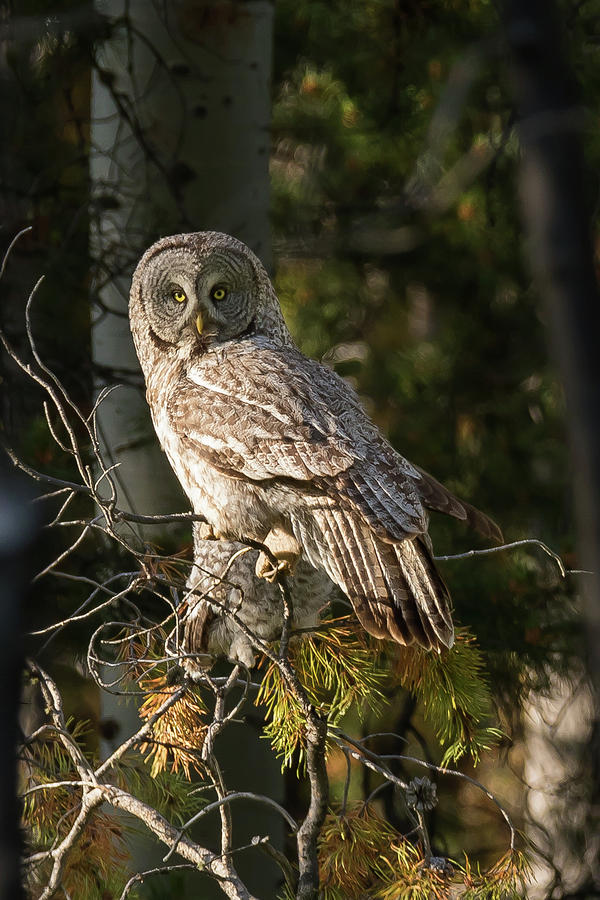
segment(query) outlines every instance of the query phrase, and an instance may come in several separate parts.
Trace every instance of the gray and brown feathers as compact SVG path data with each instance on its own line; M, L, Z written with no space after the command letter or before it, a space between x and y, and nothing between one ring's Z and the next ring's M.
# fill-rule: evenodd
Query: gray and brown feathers
M134 274L130 306L131 329L146 381L147 395L158 437L196 513L204 515L216 533L225 538L267 541L274 528L298 542L307 563L326 574L347 595L365 629L377 637L439 649L454 642L449 593L435 567L429 546L427 507L467 521L489 538L501 538L498 527L486 516L455 497L440 484L399 455L368 418L353 390L331 370L301 354L292 341L264 267L246 246L227 235L207 232L168 237L152 246L142 258Z
M278 586L254 575L259 552L236 542L204 539L205 528L201 523L194 523L194 557L183 602L178 610L177 621L167 643L167 652L177 657L185 670L194 677L211 667L216 657L224 656L242 663L250 669L254 664L257 641L272 642L280 637L283 625L281 594ZM293 607L293 629L313 629L319 626L321 613L340 592L325 574L301 559L288 583ZM242 625L252 633L251 639Z

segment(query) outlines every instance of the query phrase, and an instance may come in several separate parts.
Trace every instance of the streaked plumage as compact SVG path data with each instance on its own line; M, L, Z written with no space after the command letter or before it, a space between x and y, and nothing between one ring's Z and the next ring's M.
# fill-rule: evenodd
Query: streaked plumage
M131 327L147 387L147 396L158 437L195 511L204 516L218 535L233 541L246 537L267 542L274 527L294 537L308 563L325 573L349 597L363 626L374 636L436 649L453 644L449 594L433 563L427 535L427 506L467 521L491 538L501 536L493 522L399 455L368 418L352 388L330 369L302 355L292 342L271 284L261 263L243 243L221 233L203 232L167 237L151 247L138 264L132 284L130 308Z
M224 656L250 667L254 664L256 644L238 623L245 625L257 638L269 642L280 637L283 621L281 595L278 586L254 575L259 552L236 542L208 540L203 538L203 526L196 524L194 538L194 561L188 580L184 603L178 611L178 621L169 638L167 650L181 659L182 665L192 677L211 666L215 657ZM323 572L301 559L289 584L293 608L293 629L314 629L319 623L321 613L339 591Z

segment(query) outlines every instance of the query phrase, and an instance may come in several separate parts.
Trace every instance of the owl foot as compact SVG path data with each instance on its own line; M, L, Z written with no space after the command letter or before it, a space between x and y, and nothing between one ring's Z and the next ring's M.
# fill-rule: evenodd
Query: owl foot
M199 540L226 540L225 536L214 529L213 526L206 522L196 523L196 538Z
M255 572L257 576L273 583L280 574L293 575L296 564L301 554L301 548L294 536L279 527L274 527L263 542L277 560L276 566L264 552L260 552L256 563Z

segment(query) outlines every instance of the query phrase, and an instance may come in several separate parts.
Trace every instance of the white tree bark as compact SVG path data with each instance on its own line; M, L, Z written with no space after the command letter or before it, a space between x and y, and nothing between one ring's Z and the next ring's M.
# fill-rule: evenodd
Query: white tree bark
M229 232L247 243L269 265L269 148L271 52L273 5L265 0L170 0L164 4L140 0L96 0L96 9L116 25L110 38L100 48L92 83L91 143L92 221L92 252L96 265L93 291L98 300L92 323L93 360L99 372L97 384L126 381L103 402L99 414L100 440L107 457L119 465L116 475L119 507L143 515L167 513L188 507L156 439L149 415L126 315L131 272L143 251L161 236L184 231L215 230ZM119 721L118 743L137 728L136 709L120 707L110 695L103 695L103 716ZM157 528L145 528L141 534L153 542L160 541ZM142 849L136 854L139 861L156 852ZM265 759L257 769L265 772Z
M138 514L170 513L183 505L181 494L155 438L144 399L126 314L131 271L145 247L164 234L209 229L229 232L247 242L268 265L268 179L272 5L266 1L244 2L225 0L178 0L163 5L141 0L98 0L96 9L118 25L99 51L92 87L91 170L93 201L92 251L96 262L95 291L102 307L94 315L92 332L93 360L102 373L114 370L129 382L103 402L99 419L102 443L114 462L118 462L119 505Z

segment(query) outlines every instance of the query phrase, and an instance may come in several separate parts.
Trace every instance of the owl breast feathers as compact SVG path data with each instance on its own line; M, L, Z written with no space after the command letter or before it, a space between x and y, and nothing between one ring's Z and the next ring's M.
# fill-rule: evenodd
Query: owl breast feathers
M432 559L427 532L427 507L469 522L486 536L501 539L499 529L488 517L452 495L442 485L398 454L369 420L352 388L331 370L301 354L291 340L270 280L258 259L244 244L222 233L202 232L172 236L156 243L143 255L134 274L130 304L131 331L146 381L147 395L157 435L196 513L204 516L218 536L231 540L248 538L265 543L278 556L287 557L294 547L312 567L322 571L348 596L363 627L374 636L435 649L452 646L453 634L449 595Z

